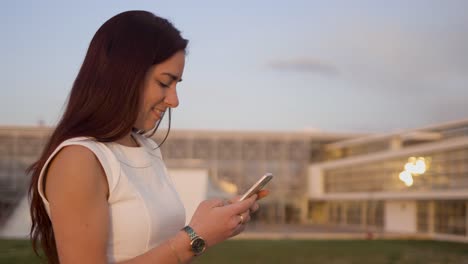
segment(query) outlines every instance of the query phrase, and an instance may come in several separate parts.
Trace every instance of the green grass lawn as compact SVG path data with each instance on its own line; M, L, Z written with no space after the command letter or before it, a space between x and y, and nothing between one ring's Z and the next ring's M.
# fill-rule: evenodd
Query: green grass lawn
M205 264L253 263L257 264L266 263L277 263L294 264L298 263L343 264L381 264L433 264L437 263L444 264L468 264L468 244L430 241L382 240L367 241L355 240L335 240L331 241L317 240L281 240L277 241L261 240L231 240L216 246L195 261L196 264ZM29 241L7 240L0 240L0 263L41 263L32 252Z

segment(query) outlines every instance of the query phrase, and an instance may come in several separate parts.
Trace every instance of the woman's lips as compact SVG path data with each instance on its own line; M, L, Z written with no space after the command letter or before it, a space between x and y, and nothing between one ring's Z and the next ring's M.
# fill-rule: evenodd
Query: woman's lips
M164 111L154 108L153 107L152 112L155 116L157 119L161 119L162 115L163 117Z

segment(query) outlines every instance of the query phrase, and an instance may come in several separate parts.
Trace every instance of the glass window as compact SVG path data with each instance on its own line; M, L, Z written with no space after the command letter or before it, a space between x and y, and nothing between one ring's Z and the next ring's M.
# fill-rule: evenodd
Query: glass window
M384 220L383 214L384 210L383 209L383 202L381 201L367 201L367 206L366 221L368 226L372 227L383 228L383 218Z
M404 182L400 178L400 173L406 170L405 167L410 157L396 158L376 162L360 164L349 165L324 171L324 175L325 191L330 193L337 192L368 192L391 191L407 191L416 190L420 191L429 190L443 190L468 187L468 147L463 148L427 153L421 153L415 157L423 157L425 161L425 170L423 174L411 173L411 181Z
M427 201L418 201L417 204L417 231L420 232L424 232L422 233L428 232L428 218L429 202Z
M361 202L348 202L346 205L346 214L347 224L354 225L360 225L361 223Z
M460 235L466 235L466 205L464 200L456 201L435 201L435 231L438 233Z

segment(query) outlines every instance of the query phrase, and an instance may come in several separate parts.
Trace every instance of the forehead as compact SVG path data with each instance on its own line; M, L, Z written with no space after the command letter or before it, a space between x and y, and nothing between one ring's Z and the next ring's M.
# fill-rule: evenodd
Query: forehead
M185 52L183 51L179 51L172 56L166 60L158 64L152 66L150 70L153 74L158 75L162 74L163 73L170 73L175 76L181 77L182 76L185 64Z

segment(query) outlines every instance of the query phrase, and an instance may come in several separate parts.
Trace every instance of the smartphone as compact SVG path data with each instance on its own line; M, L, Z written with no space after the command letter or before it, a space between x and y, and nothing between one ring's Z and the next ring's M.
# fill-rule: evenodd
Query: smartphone
M266 173L263 177L258 180L255 184L253 184L251 188L246 192L244 194L240 199L239 201L242 201L248 198L262 189L273 177L272 173Z

